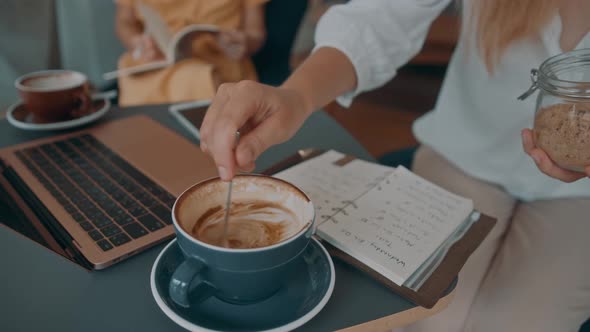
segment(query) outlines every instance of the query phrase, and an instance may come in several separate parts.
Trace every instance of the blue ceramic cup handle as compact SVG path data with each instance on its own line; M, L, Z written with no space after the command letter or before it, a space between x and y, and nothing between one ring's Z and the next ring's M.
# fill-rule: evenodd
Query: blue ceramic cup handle
M214 286L202 279L202 273L206 266L203 262L194 258L187 258L175 271L169 285L169 292L170 296L175 303L186 308L190 307L190 303L196 304L201 302L215 294L216 290Z

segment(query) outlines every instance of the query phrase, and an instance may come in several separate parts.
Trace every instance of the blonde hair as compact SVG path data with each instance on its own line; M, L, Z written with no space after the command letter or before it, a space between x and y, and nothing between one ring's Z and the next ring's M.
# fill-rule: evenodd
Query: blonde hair
M473 0L470 27L474 27L477 46L486 64L488 71L492 72L502 55L513 42L533 37L538 34L557 12L559 8L560 0Z

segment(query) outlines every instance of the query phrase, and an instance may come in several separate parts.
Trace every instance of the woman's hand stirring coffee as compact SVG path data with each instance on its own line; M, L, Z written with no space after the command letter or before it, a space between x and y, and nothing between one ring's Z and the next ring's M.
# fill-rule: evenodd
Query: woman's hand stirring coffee
M280 87L276 88L249 81L244 81L233 84L227 83L220 86L201 127L201 149L212 156L218 168L220 177L226 181L232 179L237 170L252 171L255 167L255 161L261 153L273 145L281 143L292 137L314 110L323 106L339 95L354 88L356 84L356 76L353 66L344 54L332 48L320 48L312 57L302 64L292 76ZM233 152L234 134L237 130L242 134L237 148Z
M221 85L215 98L207 113L201 128L201 146L202 150L211 154L218 168L219 175L223 180L228 181L233 178L238 169L249 172L255 169L255 160L261 153L272 145L285 141L292 136L305 120L309 112L303 111L305 104L301 97L294 91L266 86L252 82L245 81L235 84L228 83ZM242 136L234 152L234 133L239 130Z

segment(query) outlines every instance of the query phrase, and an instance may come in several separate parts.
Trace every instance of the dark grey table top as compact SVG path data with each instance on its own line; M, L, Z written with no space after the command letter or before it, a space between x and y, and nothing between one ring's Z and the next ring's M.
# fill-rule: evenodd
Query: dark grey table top
M39 245L5 227L0 227L0 331L180 331L184 330L165 316L156 305L150 290L149 275L153 262L164 245L159 245L121 263L102 271L88 272ZM335 260L336 276L336 285L332 296L325 308L314 318L299 330L303 331L330 331L355 325L407 310L415 306L391 292L359 271ZM323 112L318 112L311 117L295 137L288 142L270 149L262 155L257 164L259 169L263 169L294 153L298 149L310 147L339 150L368 160L372 159L366 150L347 132ZM146 114L184 135L193 142L198 143L169 113L166 106L152 106L126 109L113 108L102 122L137 114ZM55 134L24 131L14 128L5 120L0 120L0 147L7 146Z

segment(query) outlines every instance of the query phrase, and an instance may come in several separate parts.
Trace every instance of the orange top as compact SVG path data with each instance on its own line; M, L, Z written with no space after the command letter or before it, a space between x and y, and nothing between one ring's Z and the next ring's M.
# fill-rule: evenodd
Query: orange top
M263 4L269 0L141 0L141 2L151 7L160 14L172 33L177 31L190 24L210 24L218 26L222 29L239 29L244 6L254 6ZM117 3L124 5L133 6L137 0L116 0Z
M132 105L146 103L174 102L186 100L211 98L214 94L215 84L211 76L215 73L215 81L228 82L234 82L245 79L257 79L254 67L249 59L235 60L226 57L217 45L214 36L209 34L203 34L194 39L191 46L193 58L183 60L174 65L164 69L148 73L120 78L119 83L121 91L120 102L124 105ZM255 6L263 4L269 0L141 0L141 2L153 8L161 17L172 34L191 24L208 24L217 26L222 30L239 30L245 6ZM128 52L121 57L118 68L130 67L136 64ZM136 0L115 0L119 5L135 6ZM136 9L138 20L143 19ZM178 73L181 67L184 72Z

